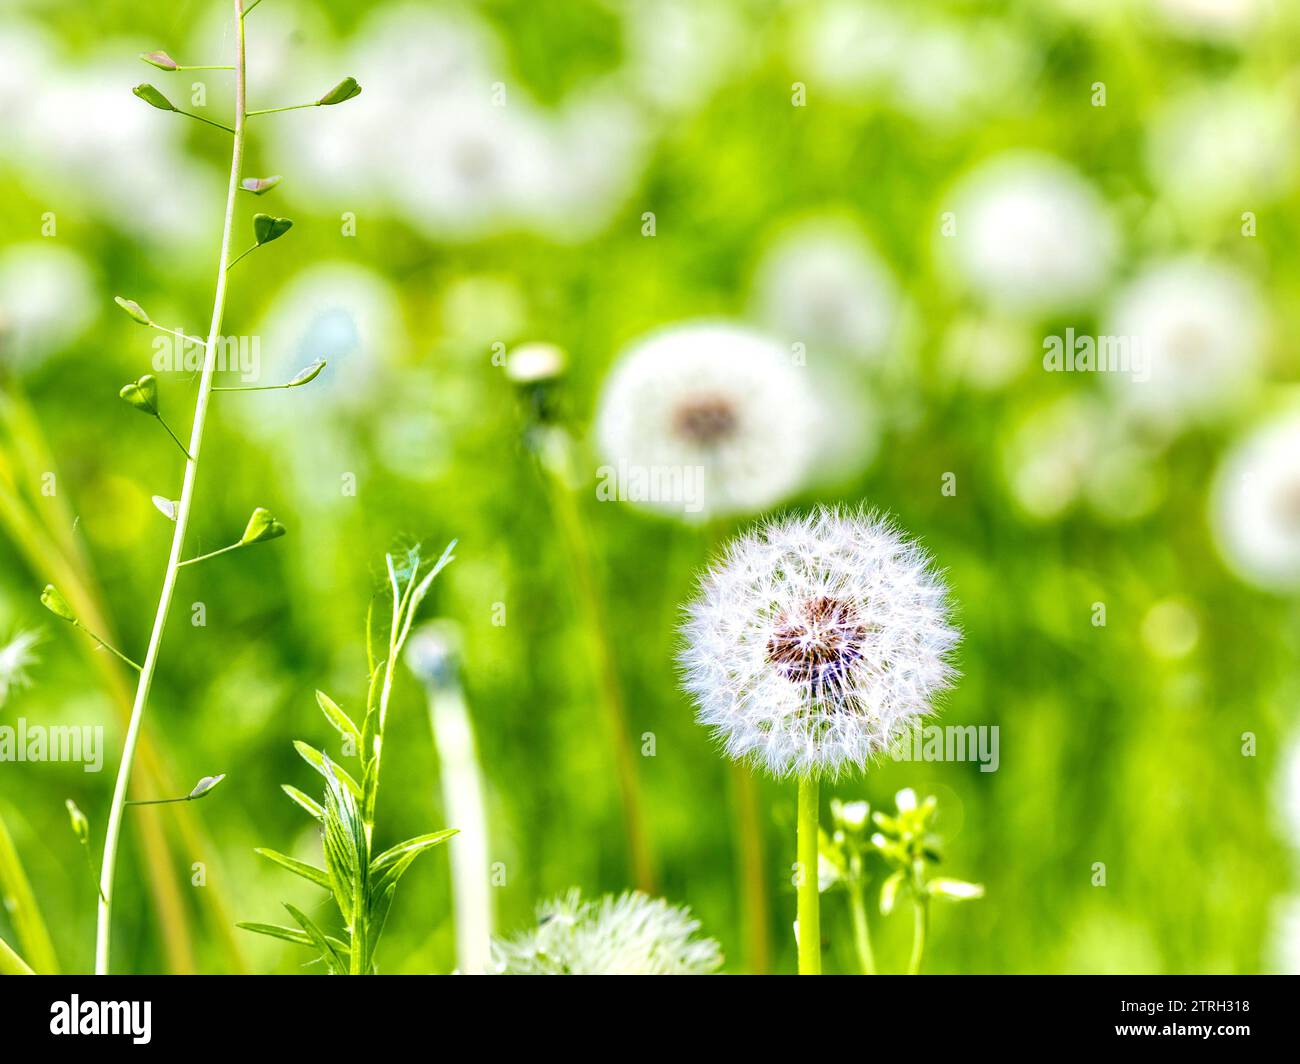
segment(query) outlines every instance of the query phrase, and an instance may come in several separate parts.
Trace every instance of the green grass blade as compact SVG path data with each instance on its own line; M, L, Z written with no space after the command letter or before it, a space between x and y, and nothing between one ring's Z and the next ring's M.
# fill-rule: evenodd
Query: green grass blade
M3 817L0 815L0 893L5 899L6 907L20 947L34 970L46 974L58 974L59 967L53 944Z

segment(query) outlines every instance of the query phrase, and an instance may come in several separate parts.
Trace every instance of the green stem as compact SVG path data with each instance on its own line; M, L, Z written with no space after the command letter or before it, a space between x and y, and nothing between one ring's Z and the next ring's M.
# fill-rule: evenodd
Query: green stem
M818 867L819 797L819 781L815 776L800 777L798 788L797 852L798 872L797 882L798 970L800 975L821 975L821 957Z
M308 103L252 111L248 112L248 117L260 115L278 113L297 109L301 109L318 106L317 102L313 101Z
M554 512L570 556L573 580L595 664L601 697L599 701L606 718L606 725L620 789L625 832L630 853L633 879L637 887L647 893L654 893L653 864L645 831L635 761L628 739L628 720L610 641L610 633L597 584L591 548L573 491L566 479L572 465L571 442L566 438L564 442L564 471L544 467L542 471L550 491Z
M208 553L204 554L179 562L177 567L181 568L239 549L247 545L241 541Z
M178 72L183 71L233 71L235 68L231 65L179 65L174 69Z
M176 109L176 113L192 118L230 133L234 134L237 130L222 123L217 122L191 112Z
M851 880L848 885L849 900L854 934L854 940L861 973L867 975L875 975L875 963L865 902L863 884L859 875Z
M261 246L259 243L255 243L240 254L226 266L227 271L235 266L235 265L254 250ZM225 389L217 389L221 390Z
M179 570L192 507L199 461L214 372L216 349L225 309L227 276L225 265L229 255L243 156L246 95L244 0L233 0L236 36L235 121L230 176L212 315L195 411L181 497L178 504L172 544L144 665L141 669L108 818L102 860L96 938L96 974L109 973L113 895L118 843L133 763Z
M929 918L929 899L922 897L914 897L914 927L912 951L907 974L914 975L919 974L921 967L926 942Z
M35 968L45 974L59 974L59 965L49 933L35 896L3 816L0 816L0 894L3 898L8 919L17 939L19 947L30 957Z
M108 651L138 672L142 671L142 666L129 658L85 627L75 618L71 623L98 645Z
M163 418L159 415L154 415L167 432L187 459L192 461L192 457L180 439Z

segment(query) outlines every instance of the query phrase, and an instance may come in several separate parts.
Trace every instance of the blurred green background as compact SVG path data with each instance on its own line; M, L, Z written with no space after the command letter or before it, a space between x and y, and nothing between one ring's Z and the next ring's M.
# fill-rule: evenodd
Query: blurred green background
M252 106L301 102L351 73L365 90L346 106L256 119L246 174L285 176L265 199L240 203L238 247L255 208L293 217L295 229L233 272L225 332L259 337L263 374L276 381L323 354L332 364L308 389L218 398L210 417L190 546L208 551L235 539L253 505L268 506L290 529L286 539L184 572L149 710L147 732L177 786L223 771L228 781L187 813L203 825L196 851L169 810L131 810L118 878L117 970L302 971L299 950L229 929L233 920L279 920L281 900L315 907L319 894L253 855L255 845L309 857L319 843L278 785L316 786L290 741L336 742L312 702L318 686L349 708L364 700L363 618L389 548L461 541L424 612L461 626L465 685L487 783L498 929L526 927L537 900L578 885L591 895L630 884L618 799L573 572L525 439L526 413L496 356L521 342L545 339L569 353L561 408L584 442L606 372L624 346L654 327L706 316L766 323L759 264L789 225L813 217L849 219L888 268L895 304L888 338L870 358L808 346L865 405L863 455L786 502L863 501L891 512L946 568L962 626L961 675L939 722L1001 727L1001 765L887 763L823 791L887 806L900 786L939 796L946 873L986 884L984 900L937 911L929 970L945 972L1252 972L1296 963L1283 914L1296 880L1282 775L1297 715L1300 615L1293 589L1249 586L1226 564L1207 513L1222 454L1295 397L1297 304L1296 13L1245 3L1240 24L1197 21L1192 3L757 3L264 1L248 20ZM0 42L0 305L6 430L0 455L0 639L38 626L46 632L27 686L8 693L0 723L104 723L106 766L0 763L0 805L66 971L90 968L96 896L63 801L86 810L97 855L121 742L122 718L79 638L40 609L36 596L52 575L20 532L29 518L77 546L119 646L142 655L172 532L149 498L176 495L180 469L172 444L114 394L151 364L153 337L111 306L122 294L170 325L205 332L220 229L228 138L132 98L131 86L150 80L182 103L202 83L205 114L228 115L227 74L153 71L134 56L161 47L185 64L230 61L226 3L6 0ZM637 759L661 895L688 905L744 971L729 772L677 685L675 625L713 544L698 530L582 491L578 503L598 561L608 629L634 737L654 733L656 756ZM1058 403L1115 401L1105 381L1041 371L1043 335L1101 329L1107 302L1149 260L1194 253L1228 263L1256 292L1269 326L1249 393L1222 411L1156 434L1060 433ZM950 189L982 161L1014 147L1049 152L1088 181L1112 220L1118 247L1097 290L1063 310L992 309L937 251ZM446 825L422 691L404 672L391 719L378 826L384 843ZM408 873L379 953L386 972L448 972L455 965L447 858L440 850ZM777 971L792 971L794 786L760 781ZM828 970L853 970L847 911L834 894L823 900ZM162 412L187 437L193 375L160 372ZM875 921L884 968L902 967L910 931L906 913ZM176 906L163 916L140 863L149 823L170 855L155 873ZM1259 129L1214 113L1206 130L1183 130L1217 100L1240 98ZM1168 123L1186 154L1162 157ZM58 495L42 496L39 474L53 471Z

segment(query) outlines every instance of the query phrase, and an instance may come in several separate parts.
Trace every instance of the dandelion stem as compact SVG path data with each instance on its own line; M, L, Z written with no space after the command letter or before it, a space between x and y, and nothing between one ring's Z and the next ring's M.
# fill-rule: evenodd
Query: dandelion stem
M821 941L819 903L818 858L819 804L819 780L814 776L800 777L798 788L797 851L798 873L797 877L798 971L800 975L821 975Z
M138 672L142 670L141 666L92 632L78 621L74 619L71 623L90 638L94 642L111 653Z
M871 941L862 881L859 872L850 879L847 885L854 936L854 941L861 973L867 975L875 975L875 962Z
M749 769L744 763L730 761L735 806L734 814L739 842L739 880L747 955L747 966L750 973L756 975L767 974L770 968L769 906L765 872L765 862L762 829L756 784Z
M914 975L919 974L921 967L926 942L929 919L929 899L925 897L915 897L914 902L914 925L912 951L907 974Z
M550 488L553 508L569 553L580 608L583 612L601 694L600 704L604 712L618 778L634 883L645 893L654 893L653 865L645 832L635 762L627 736L628 724L621 686L609 640L609 630L597 584L591 550L572 490L564 478L568 467L570 442L566 440L566 462L565 473L544 467L543 473Z
M243 157L246 92L244 22L244 0L233 0L236 37L235 90L235 121L230 174L212 315L197 399L182 490L177 507L173 539L148 648L137 687L108 818L102 860L96 938L96 974L108 974L110 964L112 908L118 843L134 758L179 570L192 507L202 441L215 368L215 354L225 309L227 274L224 263L228 260Z

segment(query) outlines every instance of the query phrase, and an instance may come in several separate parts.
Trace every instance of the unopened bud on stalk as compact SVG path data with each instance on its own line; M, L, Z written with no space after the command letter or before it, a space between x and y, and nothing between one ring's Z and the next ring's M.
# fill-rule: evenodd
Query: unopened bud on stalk
M159 109L175 112L177 108L155 87L148 83L144 83L133 87L133 94L147 103Z
M89 820L72 799L67 799L65 803L69 816L72 829L78 840L84 845L89 843Z
M137 302L120 297L114 297L115 303L120 307L137 323L147 326L153 325L153 321Z
M277 186L283 180L279 174L263 178L245 178L241 183L240 188L245 191L260 196Z
M48 610L64 620L75 623L77 618L64 597L54 585L47 584L40 597L41 604Z
M361 88L355 79L351 77L347 77L317 100L317 105L333 105L341 103L356 96L361 92Z
M181 68L165 51L158 50L147 53L141 53L139 58L145 62L159 69L166 71L175 71Z

